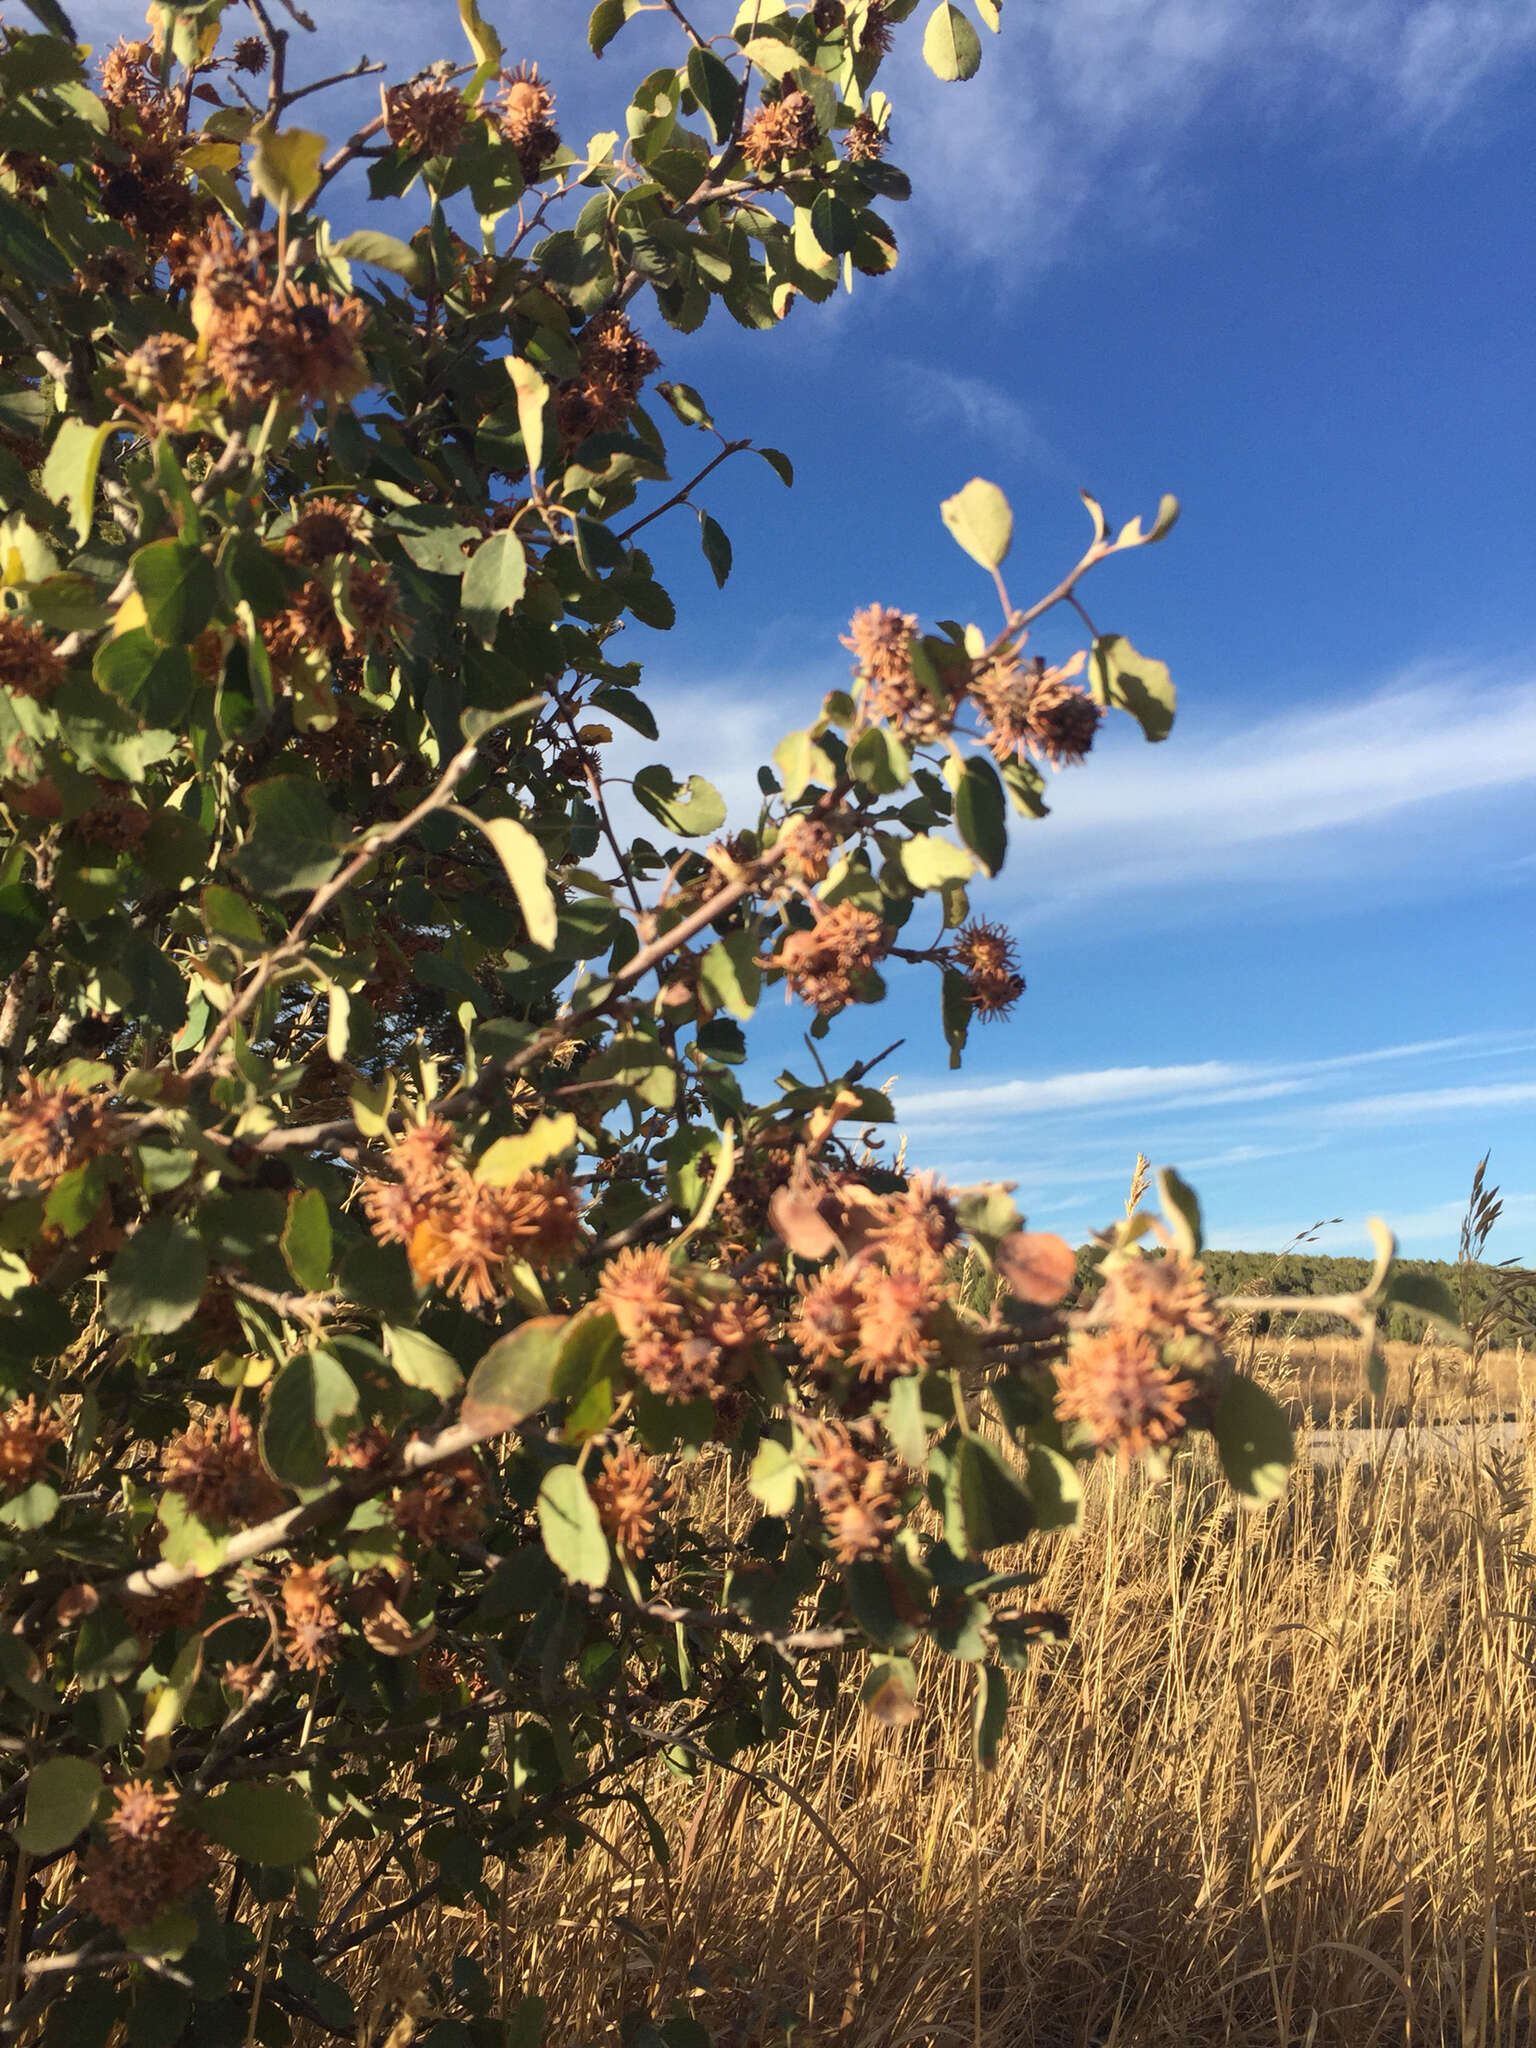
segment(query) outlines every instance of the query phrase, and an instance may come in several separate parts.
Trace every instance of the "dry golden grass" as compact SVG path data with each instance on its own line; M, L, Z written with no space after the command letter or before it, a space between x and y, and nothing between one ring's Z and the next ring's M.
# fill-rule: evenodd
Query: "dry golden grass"
M1260 1335L1243 1340L1236 1354L1244 1369L1257 1373L1289 1407L1296 1421L1308 1416L1318 1424L1338 1420L1387 1419L1401 1424L1410 1414L1432 1424L1454 1421L1465 1415L1524 1414L1536 1392L1536 1359L1522 1349L1488 1350L1472 1361L1466 1352L1447 1344L1390 1343L1383 1346L1388 1362L1387 1390L1381 1405L1373 1404L1366 1383L1362 1347L1358 1337L1345 1335L1309 1339Z
M770 1763L800 1801L710 1766L691 1787L657 1774L648 1790L674 1844L670 1870L658 1868L639 1823L621 1807L572 1855L550 1851L508 1875L503 1927L434 1909L405 1919L359 1963L353 1991L381 2041L419 1964L474 1953L512 2001L530 1991L548 2000L551 2044L615 2043L622 2011L690 2009L719 2044L832 2041L854 2048L979 2041L1000 2048L1110 2048L1110 2044L1511 2044L1530 2040L1536 1980L1536 1566L1531 1535L1536 1429L1503 1448L1477 1424L1457 1461L1402 1457L1374 1466L1358 1453L1325 1470L1302 1457L1286 1500L1266 1514L1238 1510L1203 1456L1181 1457L1167 1485L1106 1467L1093 1473L1084 1532L1025 1559L1045 1572L1038 1597L1073 1617L1073 1638L1019 1678L997 1772L979 1777L970 1765L968 1672L931 1659L924 1719L893 1734L846 1705L811 1707Z

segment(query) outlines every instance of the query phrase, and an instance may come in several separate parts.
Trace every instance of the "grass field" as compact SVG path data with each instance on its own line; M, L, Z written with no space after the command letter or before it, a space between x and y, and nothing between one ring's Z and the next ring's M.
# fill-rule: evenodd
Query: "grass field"
M1326 1470L1301 1457L1287 1498L1267 1514L1238 1510L1203 1455L1180 1457L1166 1485L1106 1466L1093 1472L1083 1533L1022 1558L1045 1572L1038 1598L1073 1617L1070 1643L1044 1651L1017 1689L997 1772L985 1777L970 1764L968 1673L933 1659L924 1718L893 1734L846 1705L809 1713L771 1760L778 1783L758 1786L711 1766L692 1787L658 1778L651 1790L674 1847L670 1869L658 1867L638 1821L616 1806L601 1833L508 1874L501 1926L438 1907L403 1918L354 1981L365 2041L397 2047L433 2023L421 1967L475 1955L512 2004L530 1991L548 2000L550 2043L617 2042L621 2012L691 2010L716 2044L837 2042L855 2048L980 2041L1003 2048L1111 2048L1111 2044L1515 2044L1536 2035L1536 1564L1530 1530L1536 1430L1502 1450L1482 1430L1520 1396L1524 1361L1511 1353L1470 1385L1398 1356L1393 1397L1472 1419L1462 1458L1432 1465L1417 1454L1373 1465L1362 1448ZM1300 1410L1348 1406L1347 1348L1321 1345L1256 1360Z
M1536 1398L1536 1357L1522 1349L1489 1350L1473 1362L1465 1352L1449 1345L1386 1344L1388 1375L1386 1393L1379 1403L1372 1400L1366 1382L1361 1343L1356 1337L1286 1341L1266 1336L1243 1339L1234 1354L1243 1368L1256 1374L1287 1404L1294 1422L1387 1422L1401 1425L1411 1417L1439 1425L1467 1416L1524 1416Z

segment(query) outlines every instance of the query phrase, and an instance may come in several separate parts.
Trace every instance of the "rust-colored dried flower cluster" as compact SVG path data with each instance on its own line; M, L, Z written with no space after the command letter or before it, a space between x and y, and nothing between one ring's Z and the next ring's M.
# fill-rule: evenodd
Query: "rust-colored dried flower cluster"
M100 96L108 111L108 145L97 153L97 167L102 205L107 214L130 228L141 241L156 251L194 219L200 205L180 161L183 144L181 111L175 95L163 91L150 70L151 43L120 39L101 61Z
M360 345L367 314L356 297L339 300L315 286L299 286L290 277L267 283L267 243L259 236L240 237L220 218L192 248L194 283L190 310L213 374L233 398L257 407L277 398L296 404L330 403L356 396L370 381Z
M632 1559L644 1559L654 1539L661 1486L660 1475L652 1459L627 1440L604 1454L600 1469L590 1482L590 1491L602 1525L611 1542Z
M869 713L917 744L937 739L953 725L956 706L945 694L928 687L914 672L914 653L918 624L916 616L873 604L855 613L842 643L857 657L853 673L860 682L862 699Z
M1070 679L1083 667L1081 653L1060 667L1049 667L1039 657L1025 662L1011 652L997 658L972 682L971 693L984 719L986 744L999 761L1032 755L1054 768L1079 764L1091 748L1103 715L1086 690Z
M232 1530L254 1526L281 1512L286 1497L262 1464L251 1424L239 1410L220 1410L209 1422L196 1421L167 1445L162 1464L162 1485L183 1500L190 1513L209 1527Z
M461 93L451 85L430 76L387 89L384 94L385 130L391 142L412 153L430 157L452 155L468 132L469 116Z
M142 1648L148 1650L167 1630L193 1627L201 1618L206 1602L206 1588L200 1581L192 1580L165 1591L148 1594L118 1594L119 1603Z
M325 493L305 501L282 540L282 552L291 560L311 568L326 564L343 555L349 555L368 535L369 523L366 513L349 501Z
M22 1074L17 1089L0 1108L0 1162L6 1165L12 1179L51 1185L65 1174L111 1148L116 1141L119 1125L102 1094L68 1083L56 1083L47 1075Z
M845 901L821 913L812 929L789 931L773 964L782 970L793 993L828 1017L860 998L861 988L888 944L887 931L877 914Z
M11 1401L0 1414L0 1496L9 1497L46 1476L50 1447L63 1437L63 1428L59 1418L49 1409L42 1406L34 1394Z
M169 1906L214 1875L214 1864L205 1837L177 1820L177 1794L157 1788L147 1780L131 1780L113 1790L114 1807L105 1824L107 1842L94 1844L82 1859L76 1902L85 1910L123 1934L152 1923Z
M674 1263L665 1247L625 1248L603 1268L595 1298L612 1315L624 1340L629 1367L653 1391L676 1402L716 1396L745 1375L770 1326L767 1309L751 1293L702 1268Z
M17 694L36 699L46 698L64 681L67 669L52 643L40 629L13 613L0 613L0 685Z
M412 1482L396 1491L393 1504L394 1517L399 1529L426 1544L462 1542L472 1539L484 1525L483 1507L484 1477L473 1455L466 1453L427 1467Z
M332 1599L332 1581L326 1566L294 1566L284 1573L281 1586L284 1621L281 1646L289 1663L299 1668L320 1671L333 1661L340 1643L341 1619Z
M925 1369L937 1351L948 1292L946 1253L959 1234L953 1209L932 1175L918 1175L899 1195L879 1196L860 1188L844 1190L845 1207L832 1226L844 1255L799 1286L800 1298L791 1335L808 1364L820 1374L849 1372L876 1387Z
M399 1178L366 1177L360 1194L375 1237L382 1243L403 1243L418 1281L442 1286L472 1309L504 1298L506 1269L511 1259L525 1260L543 1273L568 1260L580 1237L580 1204L566 1174L531 1170L504 1187L482 1181L456 1156L452 1128L441 1119L429 1118L390 1147L389 1163Z
M1115 1452L1128 1460L1177 1440L1186 1427L1188 1406L1197 1392L1194 1384L1163 1364L1158 1349L1144 1333L1113 1328L1099 1332L1074 1334L1066 1359L1056 1367L1056 1413L1062 1421L1079 1425L1085 1437L1097 1449Z
M858 114L844 135L844 152L848 161L856 163L881 161L890 138L889 124L880 126L868 112Z
M503 91L496 106L502 132L517 154L524 181L531 184L539 178L549 160L560 147L560 137L555 122L555 95L547 83L541 78L537 64L524 63L502 74Z
M801 1419L804 1442L802 1457L835 1556L842 1564L885 1554L900 1517L895 1487L896 1470L887 1459L869 1455L855 1443L848 1426L828 1419Z
M864 709L917 745L929 742L952 730L962 699L968 695L981 718L983 740L998 761L1033 757L1055 768L1079 764L1091 749L1103 714L1087 690L1073 680L1085 665L1083 653L1054 668L1039 658L1023 659L1011 646L991 655L954 688L926 686L916 673L917 619L888 607L873 604L854 614L842 643L857 657L854 669Z
M819 818L798 817L790 820L779 841L784 872L801 882L812 886L826 878L838 842L831 828Z
M556 415L562 438L574 444L589 435L617 428L628 417L646 380L661 366L656 352L636 333L621 310L614 309L597 314L583 329L578 339L580 367L577 376L561 388L556 401Z
M979 918L963 926L951 949L951 963L964 979L974 1013L983 1023L1008 1016L1026 989L1024 979L1018 968L1013 938L1003 926Z
M778 100L762 105L747 124L741 138L742 154L759 175L772 173L783 161L803 158L815 150L822 138L811 96L796 89Z
M1169 1249L1158 1256L1123 1256L1106 1261L1099 1313L1113 1325L1142 1332L1159 1344L1199 1338L1219 1344L1226 1332L1226 1320L1212 1295L1202 1267Z
M1188 1426L1190 1409L1211 1377L1221 1369L1225 1323L1200 1267L1171 1249L1156 1256L1119 1252L1105 1261L1105 1283L1096 1307L1096 1321L1106 1326L1074 1334L1066 1359L1057 1369L1056 1412L1062 1420L1077 1424L1093 1446L1131 1458L1178 1440Z

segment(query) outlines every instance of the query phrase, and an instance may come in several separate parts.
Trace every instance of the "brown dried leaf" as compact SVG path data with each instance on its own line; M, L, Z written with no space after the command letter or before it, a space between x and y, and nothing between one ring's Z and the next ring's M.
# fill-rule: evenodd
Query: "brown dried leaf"
M1000 1275L1021 1300L1043 1306L1055 1305L1065 1296L1076 1274L1076 1253L1061 1237L1048 1233L1015 1232L1002 1239L997 1248L996 1263Z
M874 1686L866 1686L862 1698L865 1709L876 1722L888 1728L898 1728L908 1725L918 1717L920 1710L916 1699L897 1671L893 1670Z
M788 1249L798 1258L811 1262L818 1262L836 1254L842 1247L823 1213L824 1194L807 1175L798 1172L788 1184L774 1191L769 1206L771 1224Z
M95 1587L86 1582L68 1587L59 1597L55 1611L57 1625L62 1628L68 1628L75 1622L96 1611L100 1603L100 1597Z
M428 1623L423 1630L415 1630L393 1601L384 1599L372 1608L362 1624L362 1633L369 1645L382 1654L393 1656L414 1655L430 1643L437 1633L436 1623Z

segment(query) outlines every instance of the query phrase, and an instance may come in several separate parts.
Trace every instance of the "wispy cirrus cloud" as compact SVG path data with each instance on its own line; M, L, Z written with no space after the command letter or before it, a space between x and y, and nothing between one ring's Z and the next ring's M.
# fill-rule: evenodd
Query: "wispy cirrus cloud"
M1305 1094L1318 1096L1361 1069L1386 1065L1528 1057L1536 1047L1536 1035L1470 1033L1444 1038L1381 1046L1328 1057L1287 1061L1207 1060L1195 1063L1106 1067L1000 1080L953 1081L893 1090L903 1125L926 1130L974 1125L977 1119L1032 1118L1061 1111L1081 1118L1156 1109L1206 1109ZM1365 1118L1479 1107L1507 1107L1536 1102L1536 1084L1503 1080L1334 1101L1324 1114ZM1227 1163L1239 1163L1229 1148Z
M990 891L990 908L1023 929L1076 917L1090 904L1137 905L1158 894L1166 917L1181 914L1172 892L1197 892L1323 888L1339 908L1360 888L1406 895L1503 870L1515 881L1531 857L1530 786L1536 782L1536 660L1500 672L1450 663L1415 670L1347 703L1290 706L1253 718L1179 726L1176 745L1150 747L1116 714L1087 767L1052 778L1048 820L1014 829L1019 852ZM663 687L656 697L662 742L622 741L612 763L617 774L660 755L717 783L739 824L753 818L760 800L754 769L788 728L803 722L839 675L831 660L817 674L781 680L724 679Z
M902 56L899 106L911 105L898 152L928 194L921 234L996 260L999 221L1009 228L1010 274L1030 276L1068 250L1083 215L1104 205L1135 211L1143 225L1169 221L1163 198L1175 160L1215 107L1223 126L1258 133L1299 119L1316 127L1322 146L1360 148L1391 138L1421 143L1442 139L1473 112L1480 95L1536 58L1536 0L1305 0L1286 7L1253 5L1253 0L1065 0L1049 8L1012 9L957 115L922 78L913 52Z
M1521 1250L1517 1233L1536 1216L1526 1119L1536 1115L1536 1087L1528 1079L1536 1032L1467 1033L1301 1060L1211 1059L1183 1064L1102 1067L995 1079L898 1078L890 1085L899 1131L910 1135L915 1152L957 1184L990 1178L1011 1181L1033 1222L1079 1238L1115 1212L1137 1149L1197 1176L1220 1243L1278 1249L1312 1228L1319 1214L1349 1213L1350 1221L1329 1224L1316 1242L1327 1249L1364 1250L1364 1215L1384 1210L1410 1251L1443 1252L1460 1219L1459 1199L1390 1214L1402 1171L1390 1162L1421 1157L1437 1129L1470 1168L1494 1123L1515 1182L1506 1186L1503 1238L1494 1255ZM1271 1162L1315 1155L1315 1168L1285 1178L1318 1188L1327 1207L1299 1221L1258 1210ZM1360 1094L1364 1075L1394 1068L1423 1084ZM1376 1132L1365 1159L1358 1139L1365 1128Z

